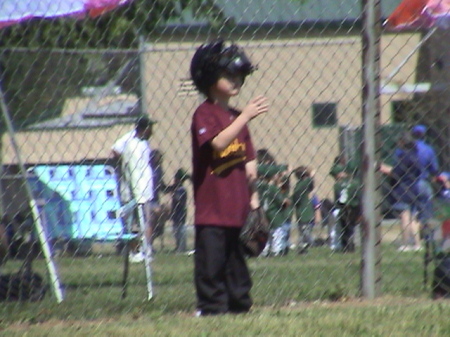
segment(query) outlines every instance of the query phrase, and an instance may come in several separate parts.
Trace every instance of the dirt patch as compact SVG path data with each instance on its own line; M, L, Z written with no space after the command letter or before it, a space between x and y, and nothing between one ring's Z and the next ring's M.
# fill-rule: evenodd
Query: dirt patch
M275 310L296 310L320 308L362 308L392 306L411 306L419 304L438 304L441 300L433 300L426 298L412 298L404 297L384 296L372 300L357 298L344 297L336 301L311 301L307 302L297 301L291 301L280 307L275 306L259 307L255 307L253 312L269 312ZM40 329L49 331L57 328L62 329L67 328L84 330L86 328L118 323L118 319L108 318L109 319L87 320L64 320L50 319L46 321L38 322L18 322L3 327L0 331L22 332L28 330L32 327L39 326ZM148 320L145 314L138 318L129 315L120 317L120 321L125 322L137 322L141 320L148 322ZM194 317L194 312L179 311L181 312L169 314L171 316L176 316L183 318ZM448 300L442 300L442 301L449 304ZM253 315L251 311L249 315Z
M302 302L292 301L287 304L284 308L313 308L318 307L323 308L356 307L371 307L395 305L395 306L414 305L419 303L423 304L428 303L435 303L440 301L433 300L428 298L412 298L404 297L384 296L372 300L360 298L343 297L335 301L324 300L318 301Z
M89 320L65 320L49 319L49 320L38 322L26 322L14 323L7 326L7 329L11 331L16 331L16 332L29 329L32 326L39 326L45 329L52 329L58 327L82 327L97 326L101 324L106 324L118 321L113 319Z

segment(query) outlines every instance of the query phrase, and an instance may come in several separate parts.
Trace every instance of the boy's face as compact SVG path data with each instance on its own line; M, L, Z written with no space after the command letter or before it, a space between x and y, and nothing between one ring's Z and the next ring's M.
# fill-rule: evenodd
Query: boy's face
M238 95L242 86L244 82L245 77L241 74L230 74L225 72L221 74L221 75L215 84L212 88L214 91L221 95L232 97Z

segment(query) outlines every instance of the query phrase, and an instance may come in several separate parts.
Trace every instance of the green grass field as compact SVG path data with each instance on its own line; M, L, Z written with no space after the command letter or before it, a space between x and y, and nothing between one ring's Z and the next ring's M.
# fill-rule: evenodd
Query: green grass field
M450 335L450 304L446 301L434 301L430 299L430 290L423 287L423 253L398 253L393 244L383 244L382 255L381 296L373 301L359 298L360 269L361 259L359 250L354 254L334 254L326 247L314 247L306 256L292 253L285 257L250 259L249 263L254 283L253 291L254 305L251 313L239 316L227 315L219 317L195 318L195 292L193 284L193 257L172 254L168 250L157 252L153 266L155 298L151 301L146 301L145 275L143 264L131 265L127 299L121 299L122 258L110 252L96 253L87 257L60 257L56 259L65 292L65 300L59 305L49 293L43 301L35 303L1 303L0 336L135 336L139 335L158 336L445 336ZM45 273L45 262L39 259L34 265L34 270ZM19 262L9 261L5 272L17 270Z

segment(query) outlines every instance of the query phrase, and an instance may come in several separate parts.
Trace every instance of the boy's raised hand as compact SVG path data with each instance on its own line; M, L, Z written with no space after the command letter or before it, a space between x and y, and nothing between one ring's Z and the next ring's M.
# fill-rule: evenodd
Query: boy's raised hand
M268 99L264 96L260 95L250 100L250 101L244 109L243 108L242 114L247 117L250 120L260 115L260 114L267 113L269 109L269 104Z

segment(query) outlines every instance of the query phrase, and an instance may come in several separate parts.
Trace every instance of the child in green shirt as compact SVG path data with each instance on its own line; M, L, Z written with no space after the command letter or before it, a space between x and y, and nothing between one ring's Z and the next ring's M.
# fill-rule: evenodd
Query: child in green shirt
M271 229L271 235L268 243L262 255L266 256L270 255L277 256L286 254L288 250L288 245L290 221L292 217L292 211L291 202L289 198L288 191L282 189L282 185L286 183L286 166L278 165L263 164L258 166L258 172L259 178L258 189L260 197L260 201L266 213Z
M298 246L298 253L302 254L306 253L308 249L312 244L312 231L315 220L315 212L311 197L311 194L314 188L313 174L307 167L301 166L294 170L294 174L298 180L294 188L292 196L292 202L296 218L296 221L299 233Z

